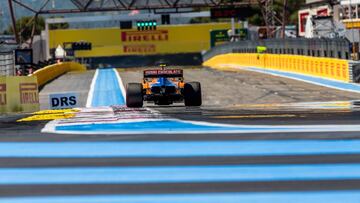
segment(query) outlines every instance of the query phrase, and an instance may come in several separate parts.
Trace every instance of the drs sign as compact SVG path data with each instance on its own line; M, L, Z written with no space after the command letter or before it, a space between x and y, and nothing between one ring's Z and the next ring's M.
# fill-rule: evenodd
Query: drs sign
M50 101L49 101L51 110L52 109L64 109L78 107L78 94L74 93L68 93L64 94L51 94L49 97Z

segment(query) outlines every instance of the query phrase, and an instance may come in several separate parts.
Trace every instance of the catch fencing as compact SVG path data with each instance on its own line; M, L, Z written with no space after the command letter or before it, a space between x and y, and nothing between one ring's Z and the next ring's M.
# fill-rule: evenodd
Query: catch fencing
M273 39L254 41L247 41L231 42L214 47L203 54L204 66L221 67L235 65L249 67L256 67L298 73L313 76L338 80L346 82L360 82L360 62L350 60L351 44L347 39L310 39L300 38L298 39ZM258 47L266 47L266 52L258 53Z
M338 38L340 39L317 39L295 38L291 38L287 39L273 39L259 40L253 41L247 40L235 42L231 42L217 46L206 52L203 56L203 60L205 61L217 55L231 53L257 53L257 46L265 46L267 49L265 53L274 54L299 55L303 56L320 57L334 58L341 59L345 59L349 60L351 51L351 43L346 39Z

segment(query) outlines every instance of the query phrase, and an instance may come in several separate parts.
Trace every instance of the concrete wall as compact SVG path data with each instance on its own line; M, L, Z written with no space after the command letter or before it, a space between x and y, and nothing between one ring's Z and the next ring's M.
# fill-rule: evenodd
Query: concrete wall
M83 71L87 69L83 65L73 62L62 62L64 63L59 63L47 66L34 72L31 76L35 76L37 78L37 82L40 87L44 85L50 81L58 77L67 72L72 71Z

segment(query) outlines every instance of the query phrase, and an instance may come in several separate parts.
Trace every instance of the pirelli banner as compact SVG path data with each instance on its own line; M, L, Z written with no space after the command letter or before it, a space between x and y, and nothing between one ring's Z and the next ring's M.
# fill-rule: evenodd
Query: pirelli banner
M150 30L138 31L136 28L132 29L106 28L98 29L85 29L51 30L49 32L50 39L49 40L50 49L54 50L57 46L67 42L86 41L92 43L92 50L84 51L76 51L76 57L98 57L109 56L132 55L166 54L183 53L198 53L210 49L210 30L227 30L231 28L230 23L211 23L209 24L172 25L162 25L157 27L157 30Z
M5 77L0 77L0 113L11 112L33 112L39 110L39 99L38 86L36 77L18 76L9 76Z

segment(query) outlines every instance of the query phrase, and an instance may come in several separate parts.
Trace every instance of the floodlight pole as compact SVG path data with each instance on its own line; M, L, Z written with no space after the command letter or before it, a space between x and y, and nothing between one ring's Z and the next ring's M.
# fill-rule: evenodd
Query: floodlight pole
M235 21L234 17L232 18L231 19L231 26L232 36L228 36L230 37L230 39L234 38L235 34Z
M46 38L45 42L46 42L45 44L46 48L46 60L49 60L51 58L50 53L50 44L49 39L50 41L49 32L49 24L47 18L45 21L45 30Z
M281 37L283 38L287 37L285 35L286 26L287 18L287 10L286 10L287 8L288 0L284 0L283 3L283 12L282 10L283 14L282 19L281 34Z

